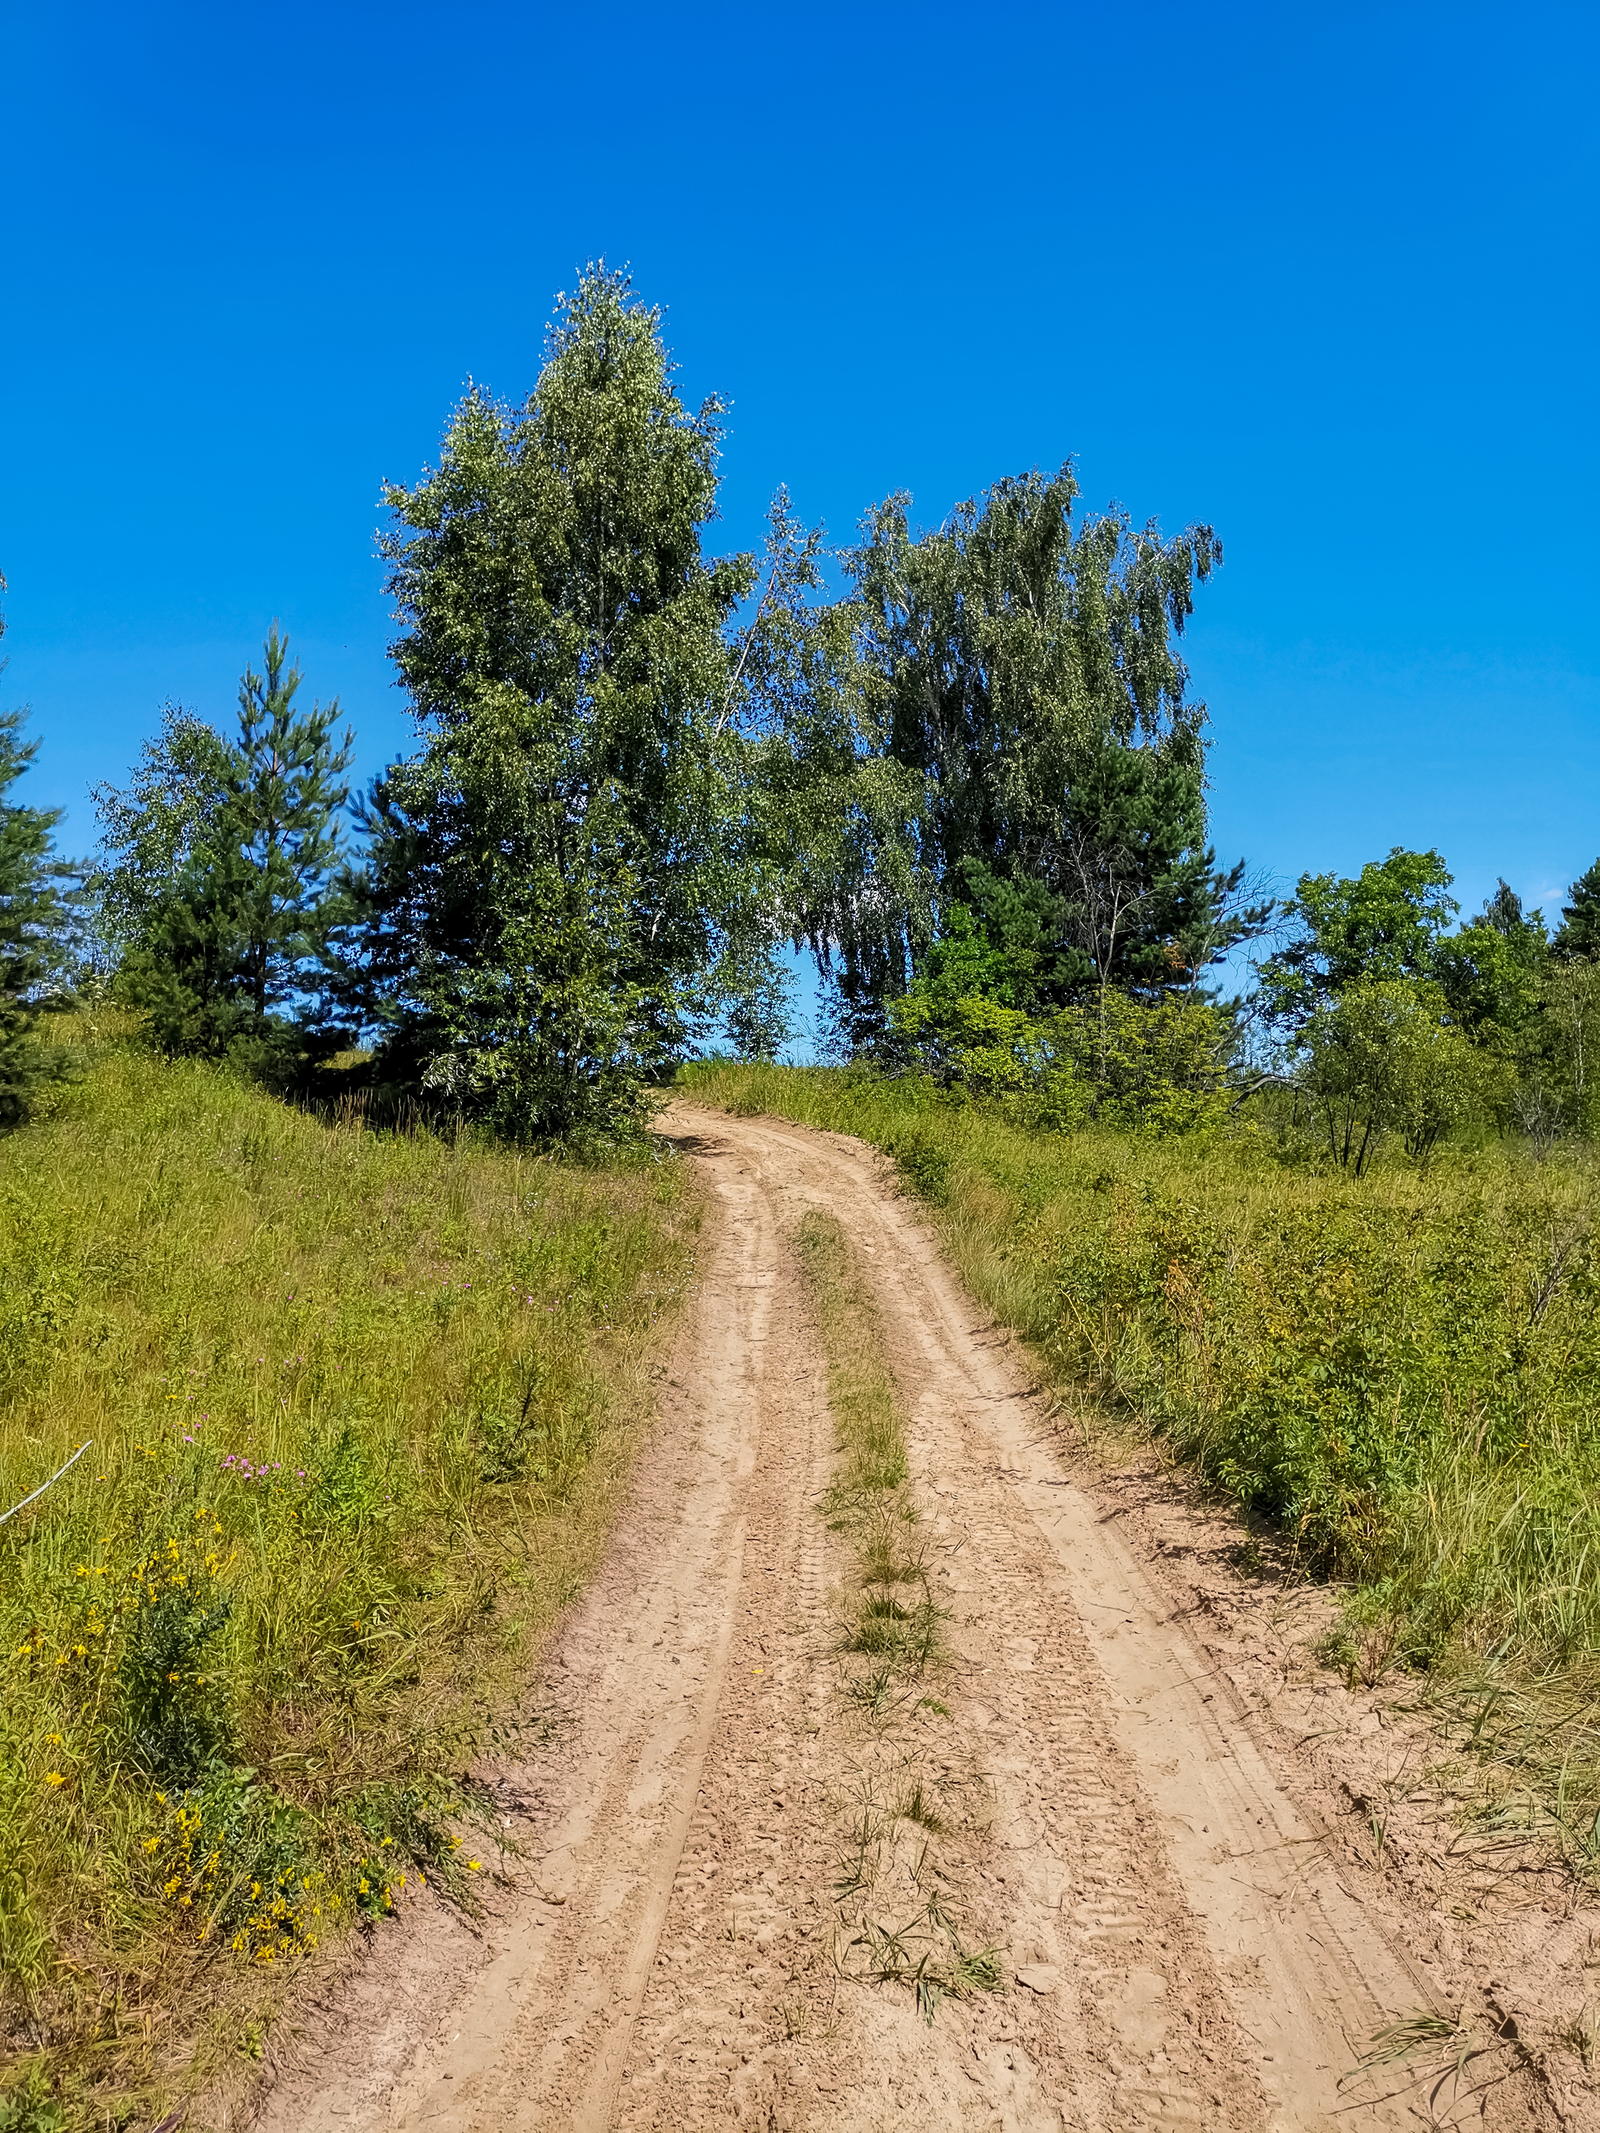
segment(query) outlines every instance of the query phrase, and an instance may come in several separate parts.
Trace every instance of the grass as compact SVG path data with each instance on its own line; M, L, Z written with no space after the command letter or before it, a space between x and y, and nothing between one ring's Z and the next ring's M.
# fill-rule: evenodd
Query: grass
M839 1598L840 1643L845 1701L865 1727L854 1775L853 1808L834 1886L841 1927L838 1961L846 1975L907 1987L930 2024L944 1999L997 1988L1003 1983L995 1951L964 1949L954 1903L952 1861L933 1849L934 1840L954 1833L962 1820L960 1801L949 1799L928 1726L947 1709L924 1691L944 1660L943 1611L934 1600L927 1570L928 1549L911 1475L902 1396L883 1352L882 1327L861 1266L838 1220L814 1209L802 1218L796 1238L805 1288L822 1337L838 1461L821 1509L854 1557L854 1576Z
M40 1121L0 1142L0 1510L23 1499L86 1442L78 1463L0 1530L0 1964L8 2093L47 2098L65 2127L156 2116L239 2054L258 2058L267 2023L304 1956L359 1922L377 1928L422 1876L471 1902L472 1761L515 1711L545 1632L592 1565L630 1461L647 1357L689 1271L699 1209L674 1162L588 1172L485 1146L317 1120L204 1065L161 1061L117 1031L88 1034L89 1070Z
M1343 1580L1349 1603L1329 1656L1356 1680L1399 1670L1421 1684L1470 1761L1491 1773L1487 1805L1522 1829L1541 1829L1582 1876L1600 1877L1600 1253L1593 1153L1580 1145L1538 1161L1515 1142L1443 1149L1424 1167L1395 1154L1360 1182L1317 1161L1289 1134L1246 1116L1230 1129L1164 1140L1098 1130L1041 1132L915 1081L855 1071L709 1065L684 1073L689 1093L748 1115L764 1111L863 1137L894 1157L976 1297L1029 1342L1047 1375L1079 1405L1087 1427L1143 1432L1259 1524L1276 1528L1302 1570Z

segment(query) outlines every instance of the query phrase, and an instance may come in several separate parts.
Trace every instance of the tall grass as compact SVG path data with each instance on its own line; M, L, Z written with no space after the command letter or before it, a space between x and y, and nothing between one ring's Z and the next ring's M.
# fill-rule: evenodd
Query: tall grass
M1040 1133L921 1083L849 1071L706 1066L685 1075L694 1094L746 1113L762 1110L862 1136L890 1154L925 1200L974 1293L1030 1342L1059 1382L1091 1387L1099 1407L1148 1432L1243 1510L1274 1522L1306 1570L1337 1575L1351 1586L1344 1663L1367 1674L1397 1663L1477 1698L1473 1740L1528 1775L1589 1865L1600 1850L1600 1311L1600 1239L1593 1223L1595 1168L1586 1149L1535 1161L1513 1143L1441 1150L1422 1168L1397 1155L1362 1181L1308 1163L1263 1126L1158 1141L1100 1131Z
M380 1920L418 1872L469 1896L477 1864L460 1843L467 1763L524 1684L539 1638L592 1562L627 1461L651 1330L684 1285L699 1210L672 1162L589 1173L482 1146L320 1122L204 1065L161 1062L126 1037L94 1042L91 1069L44 1120L0 1142L0 1510L29 1495L82 1443L90 1449L34 1503L0 1526L0 1960L8 2053L90 2119L203 2074L215 2054L256 2038L283 1968L356 1919Z

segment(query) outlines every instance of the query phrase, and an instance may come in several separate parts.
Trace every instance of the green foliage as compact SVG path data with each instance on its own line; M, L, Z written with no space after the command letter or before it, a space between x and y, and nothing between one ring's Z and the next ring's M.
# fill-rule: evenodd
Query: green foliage
M1109 989L1087 1004L1056 1016L1049 1026L1057 1073L1065 1065L1093 1095L1092 1116L1105 1123L1165 1135L1212 1127L1220 1122L1230 1103L1226 1086L1229 1034L1223 1017L1205 1001L1177 995L1146 1001Z
M42 1046L37 1033L42 1003L63 971L69 916L60 886L64 871L53 858L53 829L61 814L17 804L5 797L33 759L39 743L22 740L23 713L0 714L0 1133L16 1127L28 1114L31 1099L42 1083L59 1078L65 1065L58 1049Z
M755 882L745 830L742 741L729 716L735 681L723 628L754 577L750 558L704 559L700 540L714 514L719 402L690 415L675 395L658 313L632 300L625 278L592 269L560 306L536 389L524 407L508 411L475 388L455 412L437 467L412 489L391 487L390 588L407 629L392 651L426 741L422 754L388 771L372 796L365 974L373 1015L385 1029L382 1072L516 1138L585 1140L636 1132L645 1080L682 1049L703 980L731 940L742 940Z
M903 495L869 513L862 543L845 556L855 589L842 603L815 601L817 537L803 538L780 498L769 548L772 575L740 665L795 930L838 982L843 1042L858 1054L883 1049L888 1006L938 955L963 907L1008 965L1009 1004L1028 1011L1061 1005L1094 981L1162 990L1194 983L1201 971L1265 916L1241 901L1242 868L1219 874L1204 841L1202 706L1191 704L1175 641L1220 550L1211 529L1197 526L1170 543L1114 514L1073 526L1076 485L1068 469L1004 482L959 508L945 527L914 539Z
M1525 914L1515 894L1502 879L1477 921L1438 941L1432 967L1453 1019L1470 1034L1514 1045L1540 1012L1541 983L1550 965L1549 943L1540 911Z
M330 883L343 854L337 819L346 802L352 738L336 738L337 702L298 713L293 702L303 680L275 626L264 645L264 674L248 668L240 683L238 740L229 744L193 716L168 706L160 739L147 744L126 788L96 787L103 828L99 888L108 936L122 954L121 994L146 1012L157 1043L172 1056L234 1057L256 1068L283 1070L309 1045L329 1049L339 1038L319 1028L316 1000L338 904Z
M41 2069L36 2066L29 2070L18 2087L0 2101L0 2133L67 2133L71 2122L67 2105L52 2094L51 2084Z
M123 1626L119 1679L127 1729L141 1765L153 1782L187 1786L227 1755L235 1742L221 1678L208 1672L210 1648L226 1624L232 1603L217 1590L212 1560L184 1566L181 1548L174 1540L166 1552L180 1567L174 1576L161 1561L143 1565Z
M863 541L847 558L859 605L860 653L871 691L886 704L888 754L935 784L921 838L923 863L940 882L965 857L1032 870L1060 838L1062 798L1074 789L1087 752L1108 743L1179 747L1196 736L1204 711L1186 702L1187 673L1173 646L1192 608L1193 587L1221 558L1212 529L1196 525L1168 544L1116 513L1073 526L1076 480L1067 466L1051 478L1033 474L1005 481L957 508L944 528L913 538L905 495L892 496L867 516Z
M927 1084L825 1069L721 1067L693 1068L684 1078L701 1097L861 1135L892 1154L912 1147L940 1182L933 1201L944 1240L981 1303L1037 1345L1063 1385L1094 1385L1103 1415L1155 1432L1240 1505L1279 1521L1308 1563L1347 1575L1410 1663L1447 1672L1475 1669L1486 1654L1526 1684L1582 1688L1600 1642L1600 1427L1600 1237L1593 1219L1593 1170L1582 1150L1536 1169L1495 1149L1372 1170L1366 1179L1285 1162L1273 1132L1243 1123L1225 1137L1157 1139L1096 1129L1045 1136L998 1112L937 1098ZM1553 1815L1594 1819L1593 1722L1549 1798Z
M1226 1109L1227 1032L1218 1012L1202 1001L1176 996L1149 1001L1111 990L1082 1005L1035 1018L984 994L955 989L993 977L1003 965L963 920L948 941L948 952L889 1009L890 1026L912 1064L937 1083L1003 1105L1030 1123L1065 1131L1089 1117L1158 1133L1189 1131L1219 1122Z
M1259 966L1261 989L1267 1011L1294 1032L1301 1030L1318 1009L1355 982L1435 979L1440 940L1458 907L1447 893L1453 878L1437 852L1414 853L1396 846L1385 861L1366 864L1357 878L1304 875L1287 909L1295 928L1294 937Z
M1573 884L1568 893L1570 901L1563 907L1562 920L1554 945L1555 955L1564 960L1600 961L1600 858Z
M129 1037L105 1044L46 1120L4 1142L0 1183L0 1509L24 1499L87 1437L92 1449L0 1534L0 2005L9 2024L26 2005L53 2067L82 2066L107 2110L120 2085L178 2077L191 2061L198 2013L221 1998L252 2004L276 1970L345 1922L400 1910L419 1870L469 1899L473 1877L457 1835L476 1810L459 1780L492 1711L512 1709L542 1632L593 1559L627 1467L635 1390L656 1321L683 1283L694 1215L671 1163L585 1171L419 1133L406 1138L320 1122L207 1062L163 1059ZM161 2059L141 2023L95 2038L104 2001L129 1975L189 1980Z
M24 740L25 711L0 713L0 1134L13 1129L27 1117L32 1099L44 1083L62 1079L70 1062L61 1048L41 1044L37 1031L44 1002L63 993L69 981L78 931L73 871L54 857L53 831L61 813L24 806L6 797L37 755L38 742ZM0 613L0 638L6 622Z
M1322 1123L1332 1159L1362 1177L1385 1134L1397 1133L1413 1159L1425 1158L1451 1129L1468 1120L1489 1117L1505 1102L1507 1075L1492 1057L1476 1049L1446 1017L1442 993L1432 985L1402 980L1352 982L1330 1000L1320 1001L1298 1039L1304 1061L1300 1086Z
M119 958L146 946L172 888L209 840L215 819L226 806L238 759L229 743L196 714L170 702L163 706L159 736L144 743L124 789L103 780L90 788L101 825L100 863L93 878L99 927L108 948Z
M1298 925L1293 939L1260 966L1260 1002L1286 1039L1287 1053L1333 1157L1360 1176L1383 1134L1397 1132L1412 1155L1423 1156L1457 1125L1492 1117L1546 1148L1560 1134L1590 1131L1591 986L1586 958L1548 939L1540 911L1527 912L1504 880L1476 919L1453 933L1446 930L1456 906L1447 893L1451 878L1439 855L1395 849L1386 861L1367 865L1356 879L1304 876L1289 910Z
M775 1059L793 1034L793 979L770 946L759 945L725 955L718 976L718 988L724 1004L725 1024L735 1057L743 1060Z
M946 1084L956 1083L986 1098L1013 1096L1038 1084L1049 1064L1040 1027L1019 1010L977 993L956 994L919 983L889 1007L891 1029L923 1071Z

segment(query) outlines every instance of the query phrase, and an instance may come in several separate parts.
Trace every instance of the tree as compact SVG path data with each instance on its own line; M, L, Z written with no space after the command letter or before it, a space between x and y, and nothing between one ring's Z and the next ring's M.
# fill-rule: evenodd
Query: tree
M89 788L103 829L97 848L99 862L90 879L104 943L118 959L145 945L156 915L225 806L238 761L228 742L195 713L169 701L162 709L160 734L144 743L125 789L104 781Z
M146 745L127 788L96 787L102 823L100 890L108 931L123 951L123 989L148 1014L153 1035L168 1052L236 1057L263 1070L280 1071L302 1052L339 1041L321 1007L329 939L341 909L334 882L344 853L338 818L347 803L352 736L337 736L338 701L300 713L293 703L303 678L275 624L264 645L264 673L247 668L240 682L238 739L229 743L191 714L168 706L160 738Z
M353 733L337 736L338 700L300 714L293 705L303 679L298 666L287 667L288 646L273 624L264 646L264 674L247 669L240 684L238 759L227 810L244 864L244 979L255 1024L262 1030L281 1009L294 1006L318 972L331 917L330 887L344 854L340 818L350 797L346 777L353 754Z
M53 832L61 812L27 807L5 797L30 765L40 744L23 739L25 712L16 710L0 715L0 1130L11 1130L27 1116L30 1097L43 1081L58 1078L64 1065L60 1050L39 1045L37 1029L41 1009L63 967L69 916L61 885L70 873L54 856ZM0 636L6 626L0 615Z
M725 972L726 994L725 1025L735 1056L744 1061L775 1061L793 1033L793 978L774 955L763 954L745 966Z
M1450 1129L1469 1118L1486 1114L1504 1094L1505 1073L1448 1021L1441 991L1430 983L1393 978L1352 980L1337 993L1320 998L1300 1033L1301 1087L1322 1116L1332 1158L1360 1178L1387 1133L1398 1132L1413 1159L1423 1160Z
M918 958L934 941L934 882L919 853L928 800L928 780L891 757L883 706L856 655L854 603L823 597L821 529L804 529L781 488L770 510L762 599L737 640L729 710L744 741L748 804L765 874L772 887L771 927L812 951L823 979L832 986L837 1033L850 1054L881 1049L886 1038L882 1003L904 991Z
M1563 922L1555 936L1554 951L1559 960L1600 961L1600 858L1594 864L1568 889L1569 901L1563 908Z
M845 832L820 838L795 907L797 930L837 978L855 1048L881 1045L888 1002L907 989L980 881L990 885L971 915L992 940L999 913L992 885L1007 882L1041 926L1030 952L1054 1005L1095 984L1188 985L1267 912L1222 907L1243 873L1219 874L1205 844L1203 706L1191 702L1176 641L1192 608L1193 588L1221 557L1212 529L1195 526L1171 542L1115 513L1073 524L1076 485L1070 468L1003 481L960 507L942 529L913 538L907 498L896 494L867 516L861 543L843 557L854 590L831 605L795 597L814 554L782 509L774 525L788 540L790 598L764 602L748 682L798 793L797 818L811 819L806 800L822 792Z
M1549 963L1550 947L1540 911L1525 914L1516 895L1502 879L1477 920L1435 944L1432 965L1454 1021L1477 1040L1506 1042L1515 1038L1540 1012L1542 984Z
M1315 1014L1356 983L1432 980L1436 974L1439 943L1458 907L1447 893L1453 878L1439 854L1394 848L1386 860L1367 864L1355 879L1326 874L1302 876L1286 913L1296 929L1288 942L1258 966L1261 991L1269 1014L1292 1034L1305 1028Z
M391 650L424 739L420 755L391 767L371 795L365 970L383 1027L382 1070L518 1137L585 1139L633 1130L647 1077L680 1053L723 951L747 944L758 871L744 805L744 742L730 713L735 677L724 627L755 579L751 558L705 559L701 537L714 515L719 401L690 414L675 395L658 312L634 300L628 281L599 267L559 302L539 381L524 407L508 410L474 387L454 413L436 471L386 492L394 523L383 544L402 633Z

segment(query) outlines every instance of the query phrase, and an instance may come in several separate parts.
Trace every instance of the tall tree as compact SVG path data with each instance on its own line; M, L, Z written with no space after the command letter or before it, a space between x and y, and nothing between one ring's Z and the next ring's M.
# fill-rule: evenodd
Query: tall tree
M238 760L228 742L197 714L169 701L162 709L159 733L144 743L124 789L104 780L89 788L102 826L92 880L99 926L107 948L118 959L145 945L150 930L180 875L211 832L228 799Z
M1539 1016L1551 949L1540 910L1525 913L1519 898L1503 879L1474 922L1439 941L1433 955L1434 970L1453 1018L1472 1036L1502 1042L1515 1038Z
M645 1077L680 1048L697 1004L696 985L740 931L752 891L740 735L728 712L734 681L725 625L754 580L751 558L707 559L701 540L714 515L720 402L689 412L676 396L658 312L634 299L627 279L596 267L559 304L538 383L525 406L509 410L475 388L455 411L437 467L413 488L391 487L390 586L405 630L391 650L425 742L420 754L389 769L372 794L367 962L388 1071L520 1136L581 1136L630 1130Z
M825 646L825 620L814 613L809 685L775 698L775 717L802 768L831 748L839 760L830 782L868 790L867 766L884 765L894 803L877 822L863 811L832 882L797 908L798 923L826 964L835 958L854 1036L869 1043L888 999L906 986L975 880L1004 878L1057 932L1042 948L1058 1000L1101 983L1135 984L1155 992L1186 984L1266 915L1238 901L1242 869L1220 874L1205 841L1203 705L1192 702L1176 642L1192 609L1194 587L1221 559L1215 533L1197 525L1170 542L1118 512L1074 524L1075 478L1066 468L1000 482L920 539L910 532L908 499L894 495L867 517L863 541L844 558L854 589L826 618L843 642ZM992 899L968 914L989 930L1000 908Z
M304 679L298 666L289 667L287 641L273 624L263 649L263 674L247 668L239 690L238 770L231 787L229 809L244 864L245 984L257 1026L298 1000L317 973L331 912L328 890L344 856L340 819L350 796L346 779L353 753L353 734L337 734L338 700L297 712L294 701Z
M841 1040L848 1050L862 1049L884 1034L883 1002L902 993L934 939L934 879L921 857L930 788L925 774L894 759L882 695L872 690L856 649L856 603L828 599L823 585L823 531L804 529L781 488L770 511L762 599L738 638L730 710L745 737L748 804L773 897L765 914L769 931L810 947L822 972L836 981Z

